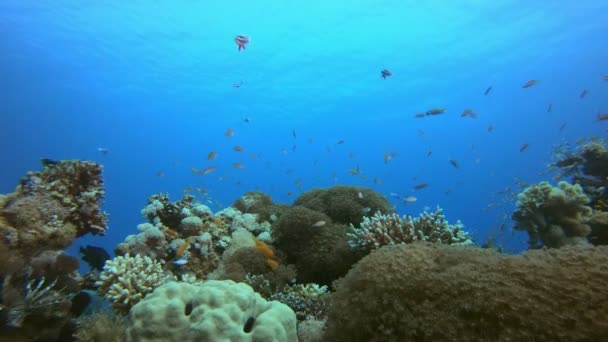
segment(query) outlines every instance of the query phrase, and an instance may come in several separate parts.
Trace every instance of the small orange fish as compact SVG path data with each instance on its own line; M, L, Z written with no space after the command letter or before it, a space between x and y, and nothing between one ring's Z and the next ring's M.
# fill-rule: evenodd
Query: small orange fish
M584 89L581 93L579 97L582 99L588 95L589 91L586 89Z
M529 146L529 144L525 143L520 147L520 152L523 152L527 150Z
M433 108L425 112L427 113L424 113L428 116L432 115L436 115L443 114L445 111L445 109L440 107L436 107L438 108Z
M178 237L178 233L175 231L169 228L167 228L167 231L166 229L165 234L173 238L174 238Z
M235 134L234 133L233 129L228 129L225 134L226 137L231 137Z
M243 169L245 166L241 163L235 163L234 162L233 167L239 169Z
M261 240L254 238L255 243L256 245L256 249L262 253L266 258L276 258L273 250L266 243Z
M211 173L215 171L218 168L215 166L210 166L200 171L201 176L202 175L206 175Z
M207 160L213 160L215 157L216 159L217 153L213 151L209 153L207 157Z
M235 146L233 147L234 151L241 152L245 151L244 150L244 148L240 146Z
M528 81L522 85L522 88L528 88L537 84L538 82L538 80L530 80Z
M487 131L491 133L493 130L493 125L491 124L490 123L487 129Z
M181 257L186 251L189 247L190 245L191 244L187 241L178 247L175 253L175 258L177 259Z
M430 185L427 183L420 183L413 186L414 191L415 190L420 190L428 187Z

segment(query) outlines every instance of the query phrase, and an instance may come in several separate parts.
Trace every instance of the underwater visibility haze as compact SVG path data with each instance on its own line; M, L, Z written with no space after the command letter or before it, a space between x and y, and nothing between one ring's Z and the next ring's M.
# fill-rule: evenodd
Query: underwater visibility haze
M165 340L314 341L494 340L599 340L608 334L607 280L608 242L608 44L607 2L603 1L319 1L70 1L4 1L0 2L0 194L0 248L1 266L0 339L31 341ZM220 292L249 303L226 327L215 323L206 309ZM167 325L171 305L181 305L184 316Z

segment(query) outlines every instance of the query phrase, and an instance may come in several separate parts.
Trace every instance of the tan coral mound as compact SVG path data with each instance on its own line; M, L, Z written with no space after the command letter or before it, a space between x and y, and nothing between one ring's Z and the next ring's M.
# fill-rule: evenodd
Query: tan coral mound
M492 250L416 243L409 245L392 245L376 250L359 262L337 285L333 306L329 313L325 341L378 341L445 340L527 341L536 340L559 341L601 340L608 336L608 289L608 247L566 247L559 249L530 251L518 256L503 255Z

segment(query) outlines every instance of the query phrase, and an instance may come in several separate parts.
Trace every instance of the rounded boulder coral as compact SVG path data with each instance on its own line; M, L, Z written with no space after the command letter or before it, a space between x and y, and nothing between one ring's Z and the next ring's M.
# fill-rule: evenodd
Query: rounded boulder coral
M324 213L328 216L335 222L348 225L349 224L359 225L362 221L364 216L368 216L378 211L385 213L393 213L392 207L386 198L372 189L352 186L335 186L328 189L314 189L303 194L296 199L293 205L298 205Z
M137 341L141 342L152 341L268 341L297 341L295 313L287 306L275 301L268 302L247 285L227 280L221 281L211 280L199 285L193 285L186 283L171 282L157 289L132 309L127 330L127 341Z
M337 285L327 322L326 341L440 341L461 340L484 341L564 341L603 340L608 334L607 308L605 304L606 286L608 275L608 247L570 246L558 249L533 250L517 256L500 254L494 250L425 243L414 243L406 245L391 245L380 248L361 260Z

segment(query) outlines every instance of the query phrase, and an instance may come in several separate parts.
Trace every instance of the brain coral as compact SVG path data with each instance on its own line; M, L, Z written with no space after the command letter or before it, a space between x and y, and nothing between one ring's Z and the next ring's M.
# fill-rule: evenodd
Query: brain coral
M334 280L344 275L348 270L360 257L355 252L350 250L346 238L346 234L349 228L345 225L331 223L331 219L323 213L299 206L294 206L286 211L273 226L273 235L275 239L275 246L287 256L287 262L296 265L299 281L329 285ZM317 227L314 223L325 221L323 225Z
M528 341L535 340L560 341L603 340L608 334L608 310L605 285L608 281L608 247L569 246L558 249L533 250L517 256L499 254L493 250L425 243L415 243L407 245L391 245L380 248L361 260L337 285L333 306L330 310L325 337L326 341L388 341L433 340Z
M171 282L157 289L132 309L127 330L127 341L240 341L297 341L295 313L287 306L275 301L268 302L252 290L248 285L227 280L221 281L211 280L199 285Z
M314 189L303 194L296 199L293 205L298 205L324 213L331 218L334 222L357 225L361 223L364 216L373 214L378 211L385 213L393 213L392 206L385 197L371 189L367 188L350 186L335 186L326 190L322 189Z
M587 244L587 237L592 230L588 223L592 216L592 209L588 205L590 200L578 184L573 185L563 181L556 187L551 186L548 182L543 182L530 186L518 195L518 210L512 215L516 223L515 229L524 230L528 232L530 239L529 243L532 248L537 248L543 245L549 247L560 247L565 245L582 244Z

